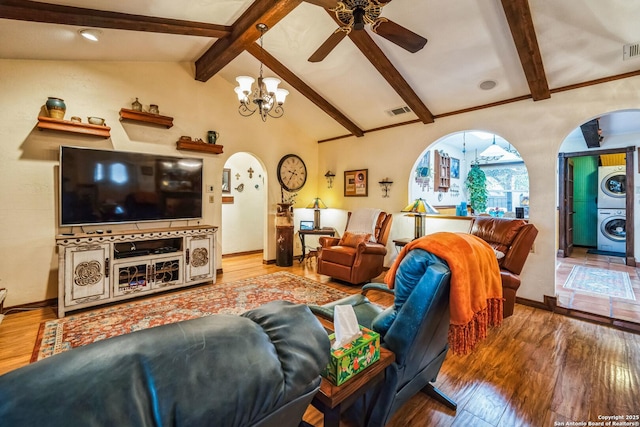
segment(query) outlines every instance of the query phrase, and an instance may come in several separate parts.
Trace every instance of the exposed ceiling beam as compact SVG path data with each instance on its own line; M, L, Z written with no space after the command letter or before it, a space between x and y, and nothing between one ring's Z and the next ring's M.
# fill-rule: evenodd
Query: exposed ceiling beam
M68 25L138 31L219 38L227 36L232 28L228 26L172 19L161 18L97 10L22 0L5 0L0 3L0 18L27 21Z
M501 0L502 6L525 74L533 100L536 101L550 98L551 94L548 84L532 18L528 0Z
M364 135L364 131L361 129L341 112L322 97L275 58L255 43L246 46L246 50L289 84L327 114L356 136L360 137Z
M260 37L260 31L255 27L259 23L263 23L271 28L299 5L303 0L257 0L234 22L231 34L215 42L195 63L196 67L195 79L201 81L207 81L239 55Z
M354 30L349 33L349 37L358 48L403 100L407 105L418 117L425 124L434 122L434 118L432 114L429 110L409 85L401 74L397 70L365 30ZM340 24L334 14L328 11L339 26Z

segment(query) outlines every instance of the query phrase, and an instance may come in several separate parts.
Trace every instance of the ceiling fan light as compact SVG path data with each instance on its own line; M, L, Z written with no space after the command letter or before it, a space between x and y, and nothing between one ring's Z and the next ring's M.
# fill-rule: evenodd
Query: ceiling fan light
M354 30L360 30L364 29L365 24L364 19L365 14L365 10L360 7L358 7L353 10L353 16L354 20L353 27Z
M263 83L265 84L267 92L270 94L272 94L276 93L278 89L278 85L282 82L278 79L273 77L268 77L263 79Z
M284 104L286 97L289 93L289 91L285 89L280 88L275 92L276 102L280 105Z
M239 76L235 78L239 85L239 87L242 92L251 93L251 91L252 85L255 80L255 79L249 76Z

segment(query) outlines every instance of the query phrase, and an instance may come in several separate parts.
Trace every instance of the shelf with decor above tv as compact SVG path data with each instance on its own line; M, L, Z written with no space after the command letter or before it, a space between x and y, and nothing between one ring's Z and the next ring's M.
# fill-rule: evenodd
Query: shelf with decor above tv
M74 133L100 137L105 138L109 138L111 128L105 125L95 125L87 123L75 122L42 116L39 116L37 127L40 130L51 130Z

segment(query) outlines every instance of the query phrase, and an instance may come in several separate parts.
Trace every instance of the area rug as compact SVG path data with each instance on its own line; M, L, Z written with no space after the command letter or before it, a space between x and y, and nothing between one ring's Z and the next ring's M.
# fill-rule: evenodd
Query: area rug
M572 290L587 292L619 298L635 300L635 297L628 273L624 272L581 266L574 266L563 287Z
M129 302L115 306L44 322L40 326L40 330L31 358L32 362L90 343L144 329L218 313L239 314L273 300L284 300L296 303L316 304L320 305L342 298L348 294L307 278L284 272L277 273L226 283L215 284L200 288L187 290L147 300Z

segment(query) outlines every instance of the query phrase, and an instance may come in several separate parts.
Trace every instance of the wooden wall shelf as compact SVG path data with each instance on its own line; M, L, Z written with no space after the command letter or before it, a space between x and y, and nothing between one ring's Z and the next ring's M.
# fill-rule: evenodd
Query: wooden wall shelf
M450 166L451 158L446 154L442 154L438 151L434 149L434 165L435 173L434 186L436 191L441 191L448 192L450 185Z
M120 111L120 120L128 120L147 123L163 126L170 129L173 125L173 117L166 116L133 110L122 108Z
M180 140L176 142L177 146L177 149L182 150L195 151L208 153L213 154L219 154L223 153L223 146L216 144L211 144L200 142L188 141L184 141Z
M42 130L47 129L88 135L106 138L110 138L110 127L103 125L94 125L86 123L80 123L57 119L42 116L38 116L38 120L37 129Z

